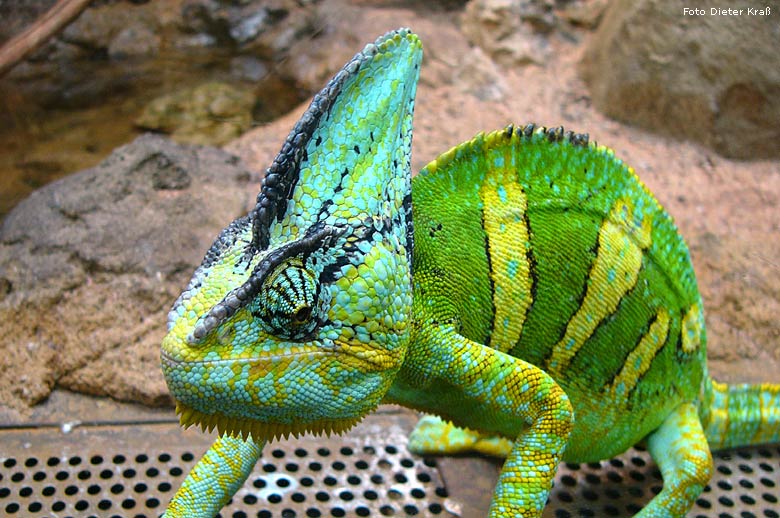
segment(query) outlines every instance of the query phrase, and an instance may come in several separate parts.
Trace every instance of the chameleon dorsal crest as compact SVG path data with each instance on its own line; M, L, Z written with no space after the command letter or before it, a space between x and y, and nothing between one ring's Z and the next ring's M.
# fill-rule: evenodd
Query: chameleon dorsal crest
M163 345L162 366L184 425L194 424L261 439L307 431L341 431L348 428L379 403L401 363L408 340L411 315L411 213L410 160L414 99L422 52L419 40L406 29L389 33L357 54L313 100L268 170L253 210L224 229L169 314L169 334ZM191 386L197 384L212 397L192 393ZM315 387L301 396L295 388L303 384Z

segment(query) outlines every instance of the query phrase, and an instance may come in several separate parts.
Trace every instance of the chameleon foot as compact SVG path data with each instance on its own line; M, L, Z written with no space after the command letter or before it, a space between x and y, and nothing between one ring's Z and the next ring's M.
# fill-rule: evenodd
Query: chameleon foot
M408 450L421 455L448 455L469 452L475 452L502 458L507 457L512 448L512 441L502 437L485 435L468 429L460 428L433 415L426 415L421 418L409 437Z
M648 439L649 452L660 468L664 483L662 491L654 498L637 514L637 518L684 518L710 479L713 468L712 459L707 441L702 429L696 409L693 404L683 404L674 411Z

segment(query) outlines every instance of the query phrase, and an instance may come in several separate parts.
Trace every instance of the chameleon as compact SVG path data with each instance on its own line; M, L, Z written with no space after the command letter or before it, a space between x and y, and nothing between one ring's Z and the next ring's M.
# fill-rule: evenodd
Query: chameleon
M268 441L308 433L342 433L382 403L395 403L426 413L410 436L409 449L426 455L475 451L505 457L489 510L489 517L540 517L559 462L592 462L616 456L635 444L644 444L662 473L663 487L636 516L645 517L684 517L713 472L711 449L780 441L780 384L725 385L707 375L705 316L688 248L670 217L629 166L583 134L530 124L482 134L440 155L411 179L412 118L423 48L418 36L400 28L367 45L315 96L267 170L254 208L222 230L170 311L160 364L182 425L218 431L218 438L187 476L166 510L165 517L214 517L243 483Z

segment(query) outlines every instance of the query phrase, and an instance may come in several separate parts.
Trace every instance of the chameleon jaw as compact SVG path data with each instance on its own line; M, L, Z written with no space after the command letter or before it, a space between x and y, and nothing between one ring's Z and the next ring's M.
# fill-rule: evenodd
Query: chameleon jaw
M311 415L315 407L310 406L308 411L298 411L282 417L273 413L274 406L257 402L253 405L258 415L230 415L235 403L225 401L219 403L188 399L186 395L181 400L173 387L171 391L176 400L176 412L179 416L180 425L187 428L195 424L205 432L211 432L216 429L220 436L225 435L253 440L259 442L299 436L308 433L316 435L325 434L340 434L348 430L361 421L364 416L375 409L381 397L377 397L373 405L369 400L363 399L360 408L353 408L337 417ZM224 360L220 362L182 362L163 352L162 357L163 370L169 383L171 370L181 368L185 364L198 366L219 364L223 367L228 365L244 363L245 359ZM328 357L336 357L334 350L325 351L319 348L315 350L262 358L270 362L291 360L295 358L318 356L321 360ZM338 356L341 361L354 362L360 373L370 365L368 360L359 356L344 355ZM259 369L266 373L274 371L267 367ZM259 367L258 359L254 357L254 367Z
M338 419L323 419L297 423L282 423L266 422L245 418L237 418L229 417L219 413L207 414L188 406L182 402L176 401L176 412L179 417L180 425L186 429L193 425L197 425L204 432L212 432L215 428L220 436L227 435L235 437L240 437L246 440L250 438L257 443L285 438L296 437L308 433L320 435L342 434L350 429L363 419L363 415L352 418Z

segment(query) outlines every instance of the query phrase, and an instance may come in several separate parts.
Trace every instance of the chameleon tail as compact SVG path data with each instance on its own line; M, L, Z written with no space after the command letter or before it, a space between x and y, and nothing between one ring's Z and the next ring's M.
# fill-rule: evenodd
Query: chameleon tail
M700 415L705 434L711 449L719 449L776 442L780 442L780 384L743 384L731 385L723 384L707 378L704 388L703 400L700 409Z

